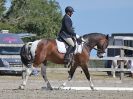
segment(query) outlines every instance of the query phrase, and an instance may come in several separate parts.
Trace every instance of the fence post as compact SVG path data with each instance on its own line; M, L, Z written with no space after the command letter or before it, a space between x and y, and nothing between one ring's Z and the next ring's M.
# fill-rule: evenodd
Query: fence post
M121 65L120 66L121 70L120 75L120 80L123 80L124 74L124 70L123 72L124 68L124 63L125 62L121 61ZM124 56L124 49L122 47L120 50L120 57L123 58Z

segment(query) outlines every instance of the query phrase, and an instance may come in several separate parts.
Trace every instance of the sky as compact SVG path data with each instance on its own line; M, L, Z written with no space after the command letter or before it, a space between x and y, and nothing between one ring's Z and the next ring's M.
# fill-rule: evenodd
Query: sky
M97 32L105 34L109 34L110 35L113 33L133 33L133 0L55 0L60 4L62 11L63 14L65 14L64 11L66 6L71 6L73 7L75 11L72 17L73 25L75 29L75 32L79 35L83 35L89 33ZM92 49L91 56L96 56L96 51Z
M75 11L72 17L71 17L73 22L73 26L75 29L76 34L81 35L87 34L90 33L97 32L105 34L109 34L110 35L113 33L133 33L133 0L55 0L60 4L62 11L63 15L65 14L64 11L66 6L71 6L73 7ZM10 7L10 0L7 0L6 7ZM95 56L95 53L97 53L93 50L91 55Z
M60 4L62 11L63 15L65 14L64 11L66 6L71 6L73 7L75 11L72 17L71 16L73 23L73 27L75 28L75 32L79 35L83 35L89 33L97 32L105 34L107 34L111 35L111 33L133 33L133 0L55 0ZM10 0L7 0L6 7L10 7Z
M75 29L75 32L79 35L83 35L88 33L97 32L105 34L118 33L133 33L133 0L55 0L60 4L62 11L63 14L65 14L64 11L66 6L71 6L73 7L75 11L72 17L73 25Z

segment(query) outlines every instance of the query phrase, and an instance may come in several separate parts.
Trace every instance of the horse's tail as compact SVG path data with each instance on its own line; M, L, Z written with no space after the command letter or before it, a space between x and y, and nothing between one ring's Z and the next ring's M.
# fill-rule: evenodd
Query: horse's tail
M24 65L28 67L31 66L32 60L32 58L30 52L30 46L32 43L33 42L30 42L26 43L26 44L22 46L20 53L21 60Z

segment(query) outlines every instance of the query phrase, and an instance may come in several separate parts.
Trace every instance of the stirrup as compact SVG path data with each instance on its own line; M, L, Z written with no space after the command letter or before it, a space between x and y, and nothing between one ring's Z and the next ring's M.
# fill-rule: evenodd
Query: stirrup
M69 63L65 63L64 66L65 68L69 68L71 63L72 62L67 62Z
M69 59L65 59L64 62L64 66L65 68L69 68L70 63L71 65L71 60Z

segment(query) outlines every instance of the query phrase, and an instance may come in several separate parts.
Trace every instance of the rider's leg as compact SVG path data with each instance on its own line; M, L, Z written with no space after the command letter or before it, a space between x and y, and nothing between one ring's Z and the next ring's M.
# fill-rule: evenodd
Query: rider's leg
M74 42L72 38L64 38L64 39L68 45L70 45L74 47L75 43L74 45Z
M69 46L66 53L64 57L64 61L66 65L68 63L70 59L69 58L69 54L74 52L74 47L75 45L73 40L71 39L73 38L64 38L64 39Z
M74 47L70 45L67 49L67 51L64 57L65 59L69 60L69 54L72 53L73 53Z

